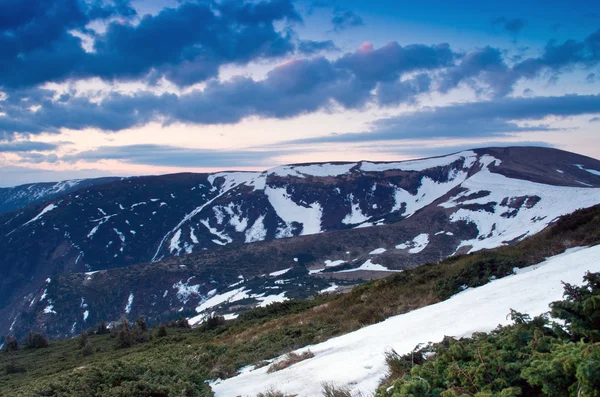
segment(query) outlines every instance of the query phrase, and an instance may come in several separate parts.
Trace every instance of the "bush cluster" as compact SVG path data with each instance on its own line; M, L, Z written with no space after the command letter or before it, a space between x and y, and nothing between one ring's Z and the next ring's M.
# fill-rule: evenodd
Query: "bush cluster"
M547 315L531 318L527 315L512 311L510 315L515 324L505 327L500 327L490 333L476 333L472 337L458 340L447 337L440 343L418 348L409 354L401 356L391 352L387 355L389 377L378 390L375 397L454 397L461 396L492 397L541 396L554 397L600 397L600 273L589 273L584 277L585 285L581 287L565 284L564 300L551 303L551 317L563 321L564 327L550 322Z

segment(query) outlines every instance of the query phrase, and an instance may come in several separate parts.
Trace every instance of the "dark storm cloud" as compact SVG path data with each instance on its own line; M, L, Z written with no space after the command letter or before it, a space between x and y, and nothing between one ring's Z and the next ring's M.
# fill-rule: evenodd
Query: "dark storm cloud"
M536 123L529 125L516 123L540 120L549 116L567 117L600 112L600 95L571 95L559 97L512 98L504 98L490 101L466 103L442 107L430 108L415 112L376 121L373 125L372 131L361 133L352 133L338 134L322 137L297 140L286 142L286 144L305 144L329 142L361 142L410 139L484 137L497 137L518 132L543 131L553 130L552 126Z
M166 8L155 15L144 16L135 26L125 19L136 15L126 0L84 2L73 0L51 0L48 8L38 7L40 2L24 0L31 8L16 6L13 20L0 14L0 39L8 51L0 51L0 85L5 85L5 95L0 98L0 139L9 140L18 135L57 133L63 128L78 130L93 128L115 132L149 123L232 124L252 116L284 119L318 111L338 108L359 109L371 104L383 107L416 102L420 95L435 92L445 93L464 84L497 100L509 94L519 80L559 74L576 66L590 68L600 64L600 29L583 40L550 41L539 56L508 64L500 49L488 46L465 53L456 53L445 43L434 45L411 44L403 46L394 41L377 49L368 43L335 59L313 55L336 49L332 41L298 40L291 29L275 30L275 23L297 22L301 19L290 0L251 2L232 0L217 2L182 2L177 8ZM203 81L206 86L180 95L139 91L132 94L111 93L99 101L68 93L58 96L52 91L34 85L43 82L92 76L108 80L141 79L152 82L164 77L181 86ZM215 78L223 64L243 64L256 59L278 58L292 53L312 55L311 59L296 59L283 63L269 71L261 81L239 75L224 81ZM111 20L105 32L96 34L92 53L83 51L80 39L68 32L74 29L83 30L88 22L100 18ZM493 120L481 131L513 129L517 126Z
M146 124L152 121L160 121L166 124L177 122L197 124L232 124L250 116L286 118L329 108L336 104L352 109L361 107L373 101L383 105L388 105L414 101L415 96L430 89L431 79L423 73L404 81L398 80L403 74L449 66L454 61L448 45L425 46L421 45L401 46L396 43L391 43L377 50L364 46L355 53L348 53L334 62L322 57L289 61L268 72L265 79L257 81L247 77L238 76L227 81L209 80L203 90L196 90L181 95L167 94L157 95L146 90L127 95L112 93L100 101L90 101L87 97L65 95L55 101L53 91L34 89L10 92L5 100L0 100L0 110L7 116L0 118L0 131L6 136L17 133L57 132L61 128L80 130L86 128L97 128L107 131L116 131ZM39 106L34 111L29 108L33 105Z
M162 75L179 85L185 86L217 76L219 65L235 63L244 64L254 59L279 57L294 51L295 46L291 31L277 32L273 24L280 21L296 22L302 20L290 0L280 0L253 2L230 0L217 3L205 2L184 2L176 8L165 8L156 15L145 15L135 26L122 19L135 16L135 12L126 0L116 0L111 2L67 0L37 1L31 0L17 1L12 0L1 3L0 9L0 87L10 88L31 86L51 81L62 81L69 78L100 77L107 80L118 79L140 79ZM93 20L121 17L110 21L104 33L96 33L85 27ZM73 31L92 35L94 40L93 52L86 52L82 46L82 40Z

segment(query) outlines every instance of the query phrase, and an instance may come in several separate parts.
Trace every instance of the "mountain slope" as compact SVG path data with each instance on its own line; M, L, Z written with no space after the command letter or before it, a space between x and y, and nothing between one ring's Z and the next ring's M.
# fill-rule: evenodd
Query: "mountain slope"
M447 336L459 338L469 336L474 332L485 332L512 322L507 315L512 309L535 317L550 310L549 303L561 300L563 293L563 282L581 286L585 272L600 272L600 245L589 248L576 248L551 258L537 265L521 269L514 275L493 281L483 286L465 291L445 301L403 314L339 337L309 347L314 357L297 363L284 370L268 373L269 365L255 369L252 365L236 377L211 383L216 397L227 397L237 395L253 396L265 391L271 384L284 393L301 397L321 396L322 383L332 382L341 387L349 387L353 393L361 392L367 395L374 392L387 370L385 353L392 349L400 354L410 353L419 343L438 342ZM283 356L268 361L273 362L284 360ZM308 348L304 347L294 352L300 354Z
M143 177L100 185L0 217L0 254L3 276L0 285L0 334L36 325L47 327L52 336L66 336L97 321L141 314L157 316L179 310L189 316L199 316L219 305L232 314L249 305L309 296L318 291L333 291L347 284L439 260L450 255L508 244L540 231L559 216L600 202L600 161L566 152L543 148L492 148L472 150L442 157L396 163L356 163L283 166L261 173L182 174L159 177ZM67 272L68 289L52 297L52 304L40 298L60 287L46 280ZM152 266L106 272L100 271L168 257L176 257ZM101 307L84 306L106 294Z
M371 324L376 324L387 318L440 302L468 287L474 288L513 274L515 269L542 262L544 258L562 253L568 247L597 245L600 241L600 231L597 227L600 217L600 205L561 218L546 230L516 244L495 249L446 259L441 264L428 264L382 279L362 284L346 294L305 301L286 302L246 312L233 322L207 324L199 329L167 328L167 337L160 337L155 328L148 333L152 340L142 339L132 348L118 348L115 335L90 335L88 339L93 349L93 355L83 355L79 338L51 342L48 349L20 349L14 354L0 352L0 367L13 363L28 371L9 374L0 373L0 393L19 396L73 394L101 396L117 382L123 386L116 389L129 395L141 390L156 394L179 394L184 387L187 395L213 396L204 381L229 378L248 366L307 345L315 345L333 337L343 335ZM561 271L567 272L581 261L566 264ZM514 294L531 293L527 287ZM146 265L157 268L159 263ZM372 338L365 343L377 343ZM373 356L380 356L374 348ZM262 385L265 391L271 385Z

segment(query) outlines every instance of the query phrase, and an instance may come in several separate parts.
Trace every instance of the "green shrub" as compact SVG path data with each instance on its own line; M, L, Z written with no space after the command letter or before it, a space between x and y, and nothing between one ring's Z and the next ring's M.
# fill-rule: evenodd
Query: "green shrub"
M564 300L551 303L551 315L556 318L564 320L573 341L577 341L581 339L592 342L600 342L600 273L587 273L584 278L586 284L580 287L568 284L564 284Z
M86 341L85 345L81 349L83 356L89 356L93 354L93 352L94 354L93 347L90 341Z
M185 318L180 316L177 320L172 320L167 323L167 326L174 328L185 328L190 329L191 327L187 319Z
M118 348L127 348L132 347L135 343L135 338L130 328L129 322L125 319L122 319L116 331L116 344Z
M17 359L13 354L9 354L8 361L5 365L4 368L6 376L7 375L19 373L24 372L26 372L25 368L19 363Z
M146 332L148 329L148 327L144 318L140 316L138 316L135 321L135 325L140 332Z
M377 390L376 397L454 397L458 396L493 397L539 396L554 397L600 397L600 342L596 342L598 323L597 301L600 296L600 273L587 274L584 279L585 283L581 288L565 284L565 299L551 304L552 314L565 321L564 330L551 325L545 314L534 318L514 311L510 313L513 325L499 328L489 333L475 333L470 338L460 339L446 338L441 342L402 356L391 353L387 355L390 378ZM432 355L419 354L424 350L436 353Z
M96 330L96 334L98 335L102 335L110 333L110 329L108 328L107 323L103 320L99 322L97 327Z
M167 335L167 329L166 325L162 324L158 327L157 333L157 337L161 337L160 338L168 336Z
M11 336L7 336L4 342L4 346L3 348L5 352L13 352L18 350L18 341L15 337Z
M42 335L38 333L34 333L30 332L27 337L25 342L25 346L30 349L47 348L49 344L47 339Z
M88 333L84 330L85 331L81 331L79 341L79 346L82 348L87 344L88 340Z
M217 327L225 325L226 321L224 317L213 313L207 317L205 322L202 325L202 330L204 330L208 331L216 329Z

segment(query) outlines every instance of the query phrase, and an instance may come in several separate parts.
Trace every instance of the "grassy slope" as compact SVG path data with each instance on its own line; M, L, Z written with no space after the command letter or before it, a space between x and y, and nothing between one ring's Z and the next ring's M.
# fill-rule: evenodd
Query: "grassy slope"
M242 365L253 364L308 344L317 343L379 321L390 316L406 312L445 299L465 286L484 285L492 276L501 277L511 273L513 268L537 263L570 247L600 243L600 205L564 217L546 230L515 245L494 250L450 258L438 264L429 264L382 279L362 284L343 296L319 297L310 301L289 302L247 312L237 320L212 330L202 328L190 330L169 328L167 338L152 337L151 341L128 349L117 349L113 338L109 334L90 337L95 353L87 358L82 355L77 339L51 342L49 348L36 350L21 349L14 357L27 372L6 375L0 373L0 395L99 396L140 395L154 396L187 395L211 395L203 380L211 378L232 376ZM9 359L8 353L2 352L0 356L0 371L4 369Z

